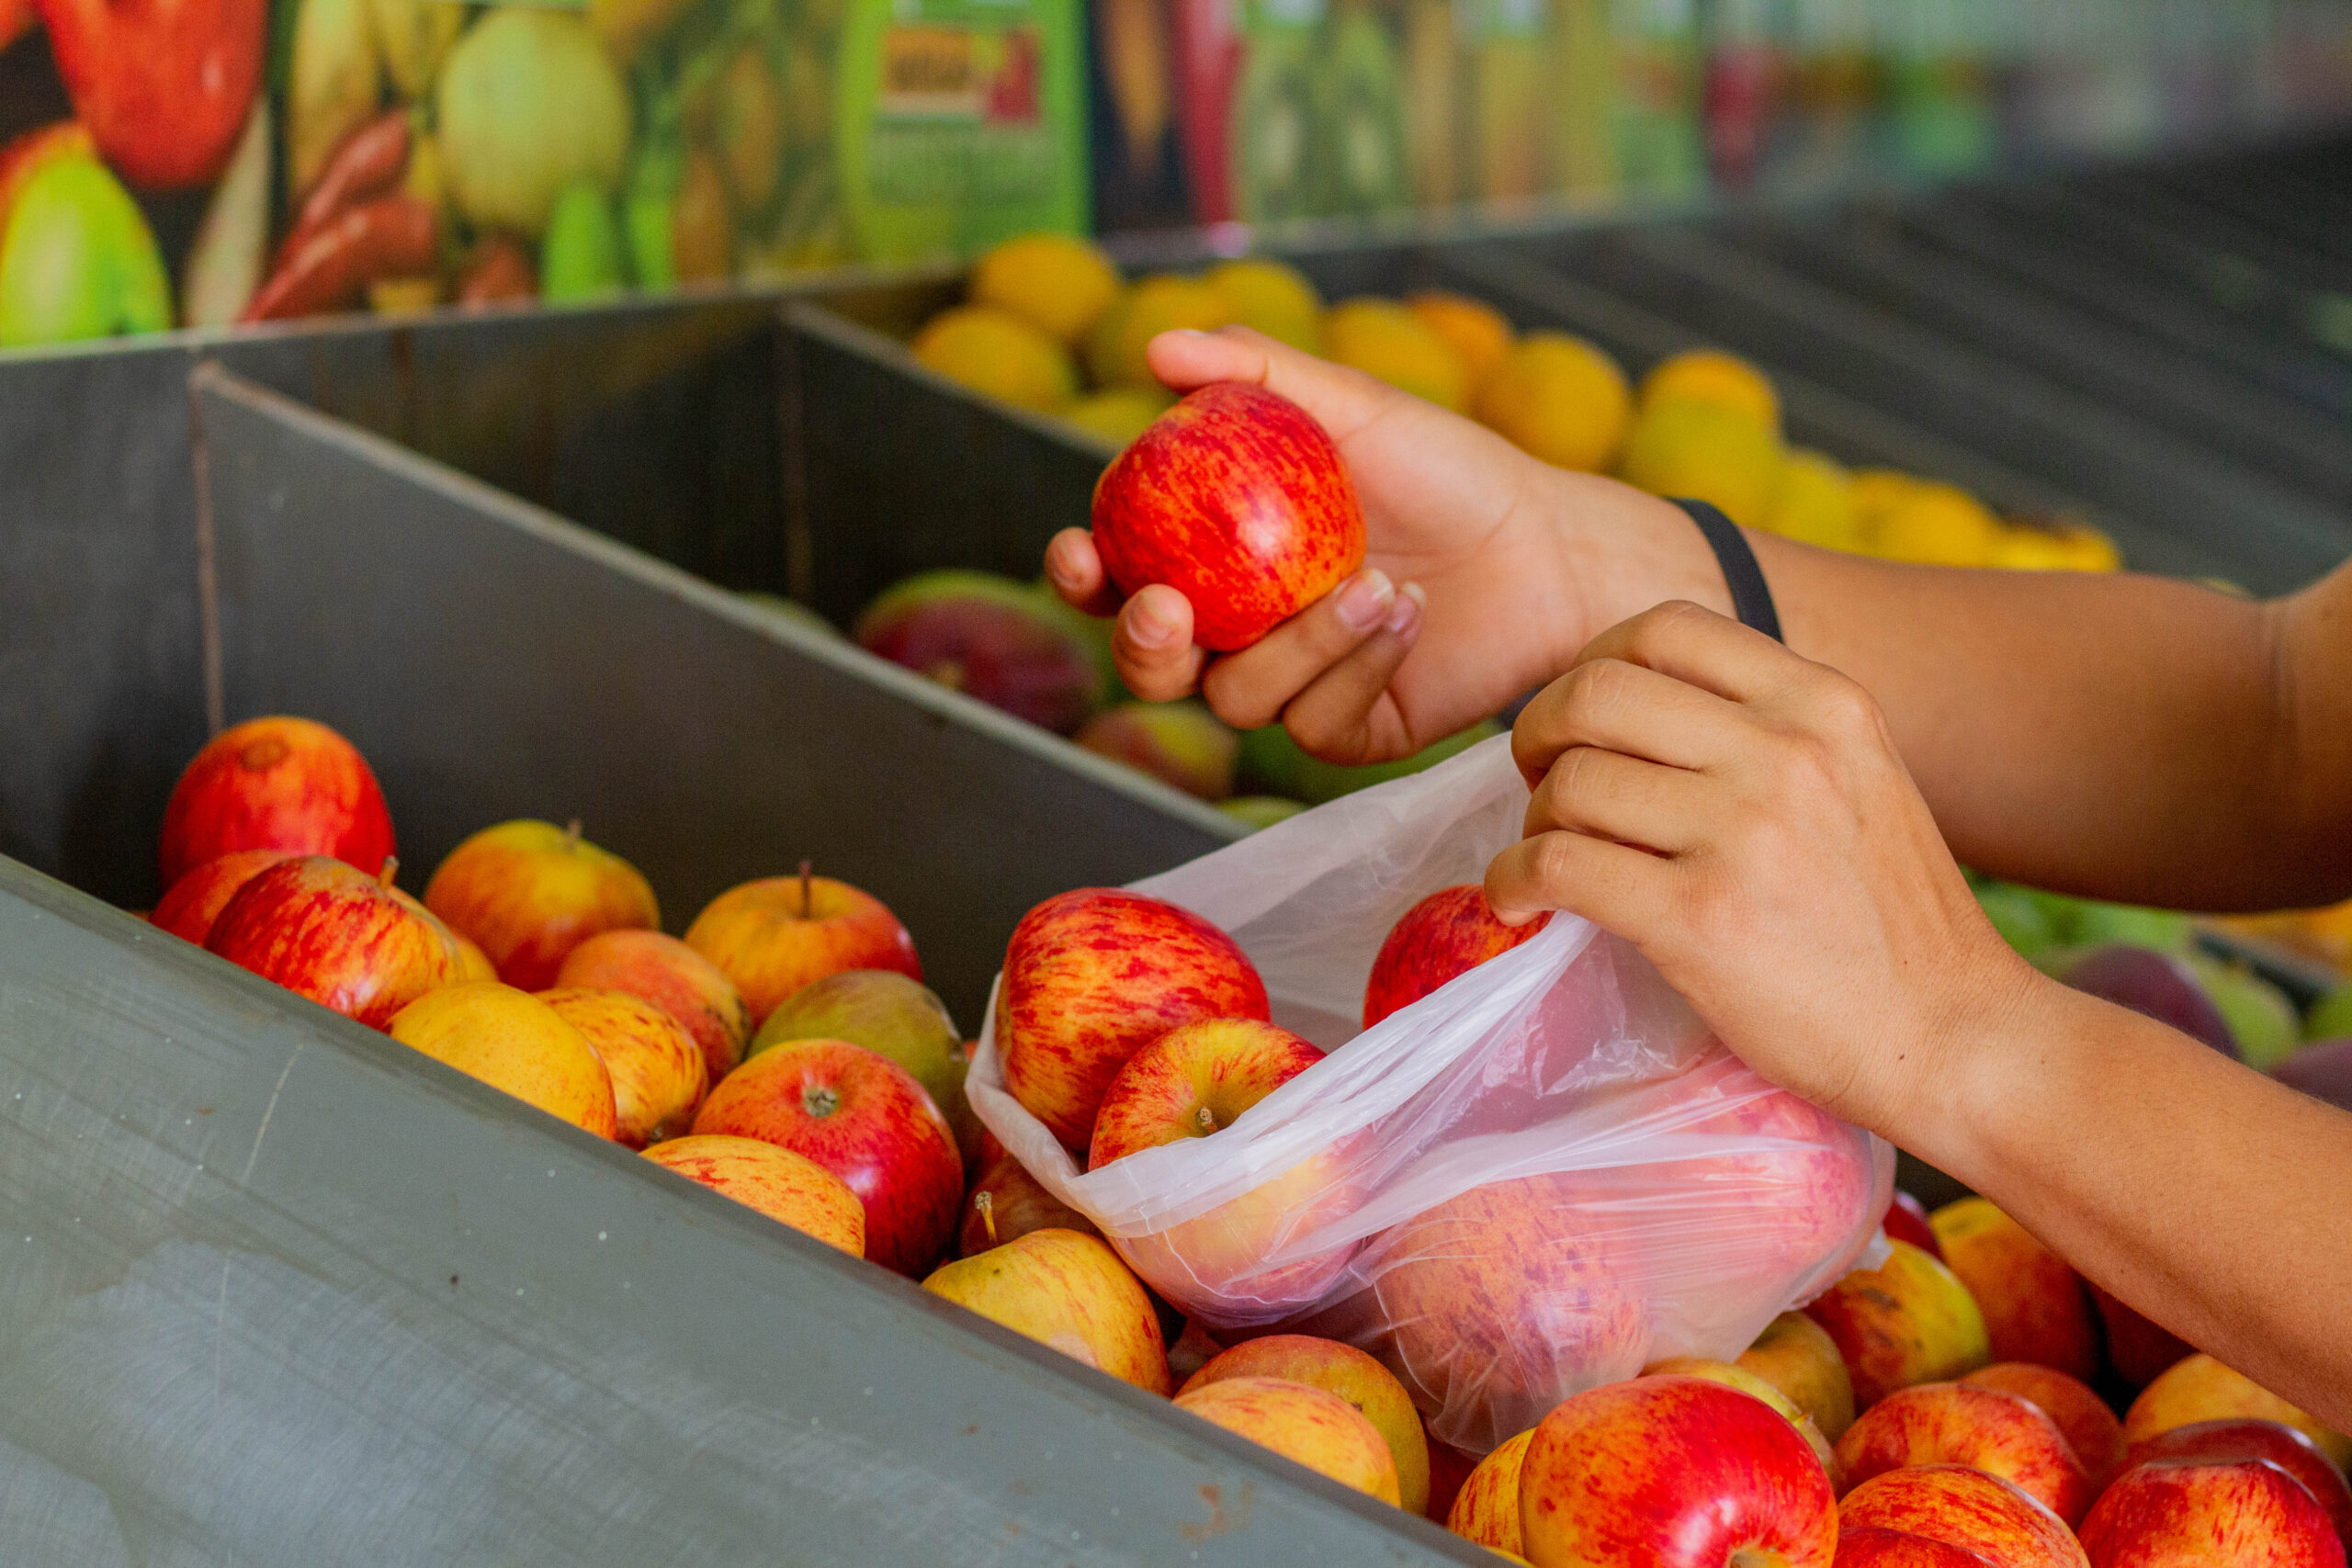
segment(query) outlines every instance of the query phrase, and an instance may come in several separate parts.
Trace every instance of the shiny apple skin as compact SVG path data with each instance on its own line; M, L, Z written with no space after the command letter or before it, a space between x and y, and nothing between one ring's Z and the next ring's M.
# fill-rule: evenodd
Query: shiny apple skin
M1959 1380L1965 1384L2020 1395L2041 1407L2054 1422L2081 1462L2096 1495L2119 1472L2125 1455L2120 1419L2100 1396L2086 1383L2054 1369L2026 1362L1996 1362Z
M1301 407L1260 387L1220 382L1190 393L1128 446L1097 480L1091 516L1094 540L1110 578L1127 594L1156 582L1178 588L1193 605L1194 643L1219 653L1248 648L1275 626L1323 597L1360 567L1367 550L1364 516L1345 464L1327 432Z
M1104 1094L1089 1149L1088 1169L1096 1169L1139 1150L1185 1139L1215 1135L1281 1086L1323 1059L1324 1052L1288 1031L1261 1019L1211 1019L1180 1026L1141 1049L1125 1064Z
M207 950L369 1027L383 1030L409 1002L459 977L460 958L453 942L432 918L371 876L332 856L308 855L285 861L252 877L221 909L206 939Z
M807 1156L760 1140L711 1134L673 1138L643 1151L643 1157L857 1258L865 1255L864 1207L843 1181Z
M202 946L217 917L238 890L261 872L293 856L278 850L235 851L198 864L170 886L149 913L150 924Z
M2101 1342L2095 1308L2077 1272L2002 1210L1979 1196L1945 1204L1930 1216L1944 1260L1977 1301L1987 1325L1990 1352L1996 1361L2023 1361L2048 1366L2086 1382L2098 1376Z
M684 934L684 942L725 973L740 992L755 1032L776 1007L811 982L833 973L855 969L894 970L920 981L922 973L910 933L885 904L864 890L828 877L775 876L754 880L722 893L697 915Z
M663 1008L689 1032L703 1054L709 1083L717 1084L741 1061L752 1032L750 1015L736 987L716 965L679 940L656 931L612 931L586 940L567 955L556 976L557 987L626 991Z
M653 890L643 875L627 861L552 823L523 819L497 824L469 836L446 857L424 888L424 903L448 926L481 947L505 983L533 992L552 988L564 958L580 943L608 930L659 928L659 909Z
M1858 1484L1887 1471L1939 1463L1961 1463L2010 1481L2071 1525L2079 1520L2091 1502L2092 1489L2082 1464L2052 1416L2039 1405L2017 1394L1959 1382L1930 1382L1896 1391L1862 1414L1837 1444L1837 1456L1850 1483Z
M2345 1568L2346 1551L2324 1508L2288 1472L2264 1459L2217 1461L2162 1461L2132 1467L2109 1487L2083 1522L2079 1539L2093 1568L2201 1568L2205 1565L2260 1564L2262 1568Z
M1366 1030L1483 963L1529 941L1549 923L1548 912L1515 929L1496 919L1480 886L1467 884L1441 889L1418 902L1393 926L1377 954L1368 979L1362 1022Z
M2082 1548L2063 1520L2010 1482L1962 1465L1938 1464L1891 1471L1854 1486L1839 1503L1840 1526L1845 1529L1877 1528L1914 1534L1963 1547L1984 1558L1992 1568L2089 1568Z
M1346 1400L1324 1389L1279 1378L1243 1376L1190 1387L1176 1397L1175 1406L1266 1448L1333 1480L1396 1506L1400 1495L1392 1450L1370 1420Z
M1106 1374L1165 1398L1172 1387L1161 1328L1147 1291L1106 1244L1097 1236L1048 1227L969 1258L945 1264L922 1281L922 1288Z
M2352 1484L2308 1434L2282 1422L2251 1417L2237 1417L2199 1422L2171 1428L2131 1445L2123 1460L2124 1469L2159 1461L2184 1461L2209 1462L2259 1459L2275 1464L2295 1477L2327 1513L2347 1551L2352 1551Z
M918 1280L938 1259L956 1229L963 1192L961 1158L943 1114L910 1073L880 1055L845 1042L815 1040L776 1046L738 1068L709 1093L695 1121L693 1132L756 1137L810 1157L841 1178L859 1198L865 1213L867 1258Z
M380 786L356 747L330 728L310 720L280 716L253 719L223 731L201 749L183 772L166 804L159 841L161 885L167 888L201 863L238 850L262 850L338 858L373 877L395 850L392 825Z

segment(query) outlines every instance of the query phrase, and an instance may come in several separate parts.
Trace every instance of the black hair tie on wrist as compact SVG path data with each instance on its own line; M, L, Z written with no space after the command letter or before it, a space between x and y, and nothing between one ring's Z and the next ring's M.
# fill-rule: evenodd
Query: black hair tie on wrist
M1714 554L1726 583L1736 617L1743 624L1779 641L1784 641L1772 595L1752 549L1739 528L1719 509L1707 502L1690 499L1670 498L1692 519Z

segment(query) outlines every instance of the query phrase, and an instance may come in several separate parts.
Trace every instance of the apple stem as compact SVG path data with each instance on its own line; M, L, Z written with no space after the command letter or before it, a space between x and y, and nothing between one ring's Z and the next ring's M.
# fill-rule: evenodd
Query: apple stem
M387 855L380 864L378 879L380 886L388 889L393 887L399 864L398 856Z
M582 829L582 820L575 817L569 819L564 833L564 848L568 851L576 850L581 842Z
M1212 1109L1204 1104L1200 1106L1196 1113L1196 1120L1203 1134L1212 1134L1218 1129L1218 1123Z
M813 918L812 861L805 858L799 863L799 877L801 886L803 908L802 915L803 919Z
M839 1108L840 1101L837 1092L831 1088L812 1086L804 1090L803 1100L805 1109L810 1116L820 1119L833 1114Z
M974 1194L974 1203L982 1219L990 1247L998 1246L998 1234L993 1216L993 1198L989 1191L983 1190Z

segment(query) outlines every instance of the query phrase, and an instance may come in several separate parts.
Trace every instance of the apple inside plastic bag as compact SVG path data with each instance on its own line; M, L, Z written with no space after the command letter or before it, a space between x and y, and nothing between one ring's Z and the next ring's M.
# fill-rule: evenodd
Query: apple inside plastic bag
M1045 1187L1093 1222L1155 1290L1228 1338L1282 1327L1361 1345L1396 1371L1443 1440L1477 1453L1535 1424L1557 1401L1674 1355L1735 1358L1777 1313L1807 1300L1870 1256L1892 1190L1893 1150L1881 1140L1772 1087L1733 1057L1631 945L1563 913L1536 936L1362 1032L1355 1027L1373 960L1391 927L1416 901L1443 886L1482 880L1487 862L1519 835L1528 794L1500 736L1425 773L1349 795L1134 886L1211 919L1235 937L1266 980L1275 1021L1332 1053L1214 1135L1146 1149L1091 1173L1005 1091L991 1004L967 1088L979 1118Z

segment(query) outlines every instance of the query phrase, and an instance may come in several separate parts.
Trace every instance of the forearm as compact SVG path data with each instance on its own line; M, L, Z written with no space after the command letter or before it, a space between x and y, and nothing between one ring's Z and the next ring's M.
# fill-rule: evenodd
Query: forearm
M2352 1116L2288 1089L2155 1022L2034 977L1940 1053L1928 1092L1911 1097L1910 1123L1881 1129L1896 1142L1976 1187L2094 1280L2249 1377L2342 1429L2352 1429Z

